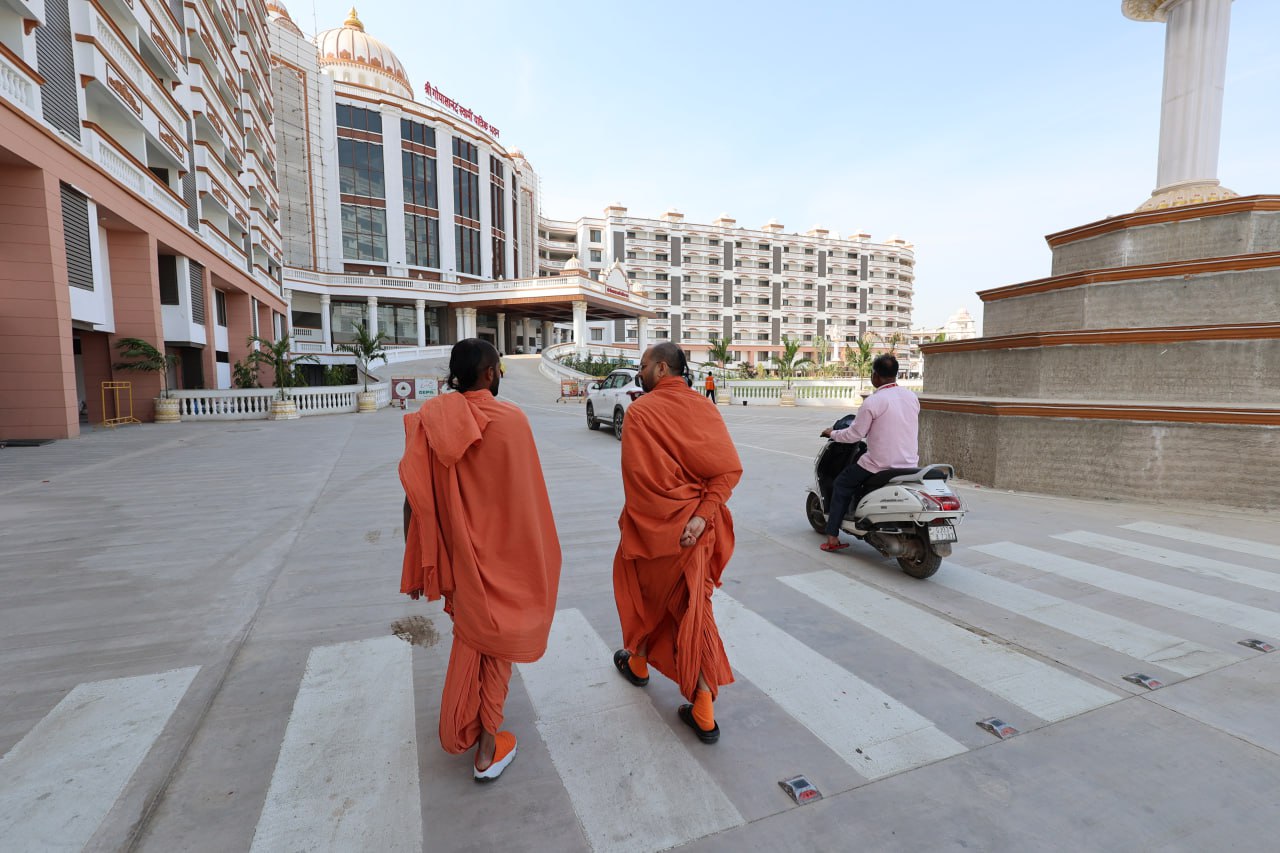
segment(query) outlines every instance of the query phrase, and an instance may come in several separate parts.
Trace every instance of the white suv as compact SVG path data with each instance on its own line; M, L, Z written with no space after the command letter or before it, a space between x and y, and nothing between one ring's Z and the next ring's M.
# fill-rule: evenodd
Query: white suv
M621 441L625 412L630 403L643 394L638 370L631 368L620 368L613 372L588 392L586 403L586 414L588 429L597 430L601 423L611 423L615 437Z

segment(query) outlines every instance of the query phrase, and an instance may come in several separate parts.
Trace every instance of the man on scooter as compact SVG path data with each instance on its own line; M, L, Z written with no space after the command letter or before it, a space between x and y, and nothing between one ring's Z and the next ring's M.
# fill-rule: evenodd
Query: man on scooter
M863 483L875 473L893 468L914 468L918 466L918 424L920 405L915 393L896 384L899 367L896 357L891 352L876 356L872 364L871 382L876 390L863 402L852 425L842 430L825 429L820 435L845 444L866 441L867 451L837 476L834 482L831 504L827 509L826 540L820 547L825 551L834 551L849 547L838 539L842 521L849 510L852 499Z

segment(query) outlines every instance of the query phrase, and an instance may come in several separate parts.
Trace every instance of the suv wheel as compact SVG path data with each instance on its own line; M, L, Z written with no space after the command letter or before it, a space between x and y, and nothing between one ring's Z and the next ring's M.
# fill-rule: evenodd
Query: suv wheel
M624 415L624 411L620 406L614 410L613 419L613 431L616 438L620 441L622 440L623 423Z
M599 424L596 419L592 403L588 402L586 404L586 413L587 425L590 430L598 430Z

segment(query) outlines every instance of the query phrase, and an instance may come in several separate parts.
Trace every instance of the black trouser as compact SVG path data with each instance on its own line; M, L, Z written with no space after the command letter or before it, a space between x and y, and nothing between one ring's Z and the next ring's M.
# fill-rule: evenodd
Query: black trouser
M710 399L714 402L716 402L716 390L713 388L706 388L704 391L706 397Z
M835 479L827 518L826 533L830 536L839 536L842 522L849 509L854 495L865 481L874 474L853 461Z

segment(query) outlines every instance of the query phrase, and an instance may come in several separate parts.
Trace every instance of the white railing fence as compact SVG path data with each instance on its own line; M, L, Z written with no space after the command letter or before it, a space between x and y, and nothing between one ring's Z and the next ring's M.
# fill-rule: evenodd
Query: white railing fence
M263 389L214 389L173 391L172 396L178 400L181 419L188 421L242 420L267 418L272 400L278 397L278 389L267 388ZM287 396L293 400L301 416L355 412L358 405L357 395L365 389L363 385L291 388ZM378 408L390 405L390 385L386 382L369 384L369 391L375 393Z

